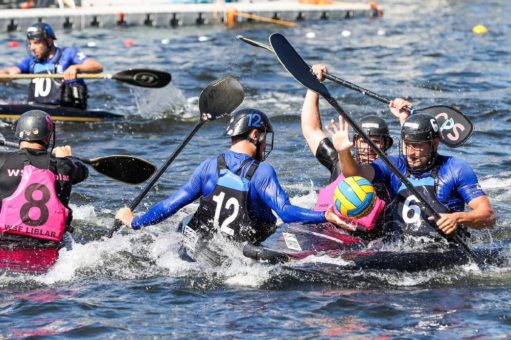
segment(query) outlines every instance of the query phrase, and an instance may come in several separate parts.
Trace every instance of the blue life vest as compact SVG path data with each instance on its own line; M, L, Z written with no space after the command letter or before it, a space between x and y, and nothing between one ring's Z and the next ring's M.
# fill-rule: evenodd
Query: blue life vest
M188 251L193 252L196 241L200 238L207 238L218 231L228 238L240 242L256 242L261 240L268 236L270 228L273 231L273 223L271 227L263 225L250 215L249 208L249 195L250 181L259 165L259 161L254 161L250 158L245 160L240 166L236 174L226 167L224 156L223 154L218 156L217 161L218 181L212 193L205 197L201 197L198 209L191 220L184 229L185 240L184 244ZM253 162L247 172L245 177L241 177L241 171L249 162Z

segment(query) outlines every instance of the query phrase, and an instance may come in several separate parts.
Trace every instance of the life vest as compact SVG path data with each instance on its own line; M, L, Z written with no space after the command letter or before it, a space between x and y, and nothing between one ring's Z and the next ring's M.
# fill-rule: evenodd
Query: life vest
M0 232L2 233L22 235L33 238L60 242L65 231L66 223L69 213L69 209L65 207L59 199L56 192L55 185L55 174L49 168L53 161L49 159L47 168L43 169L32 166L27 157L20 182L16 190L8 197L3 199L0 212Z
M372 209L369 214L363 217L356 219L348 218L337 214L342 220L348 223L357 227L361 228L367 232L372 232L377 224L377 221L381 213L384 209L386 204L384 200L380 199L377 194L375 203ZM324 188L321 189L314 209L317 211L326 211L329 206L333 204L333 198L335 190L338 185L345 178L342 174L337 177L337 179Z
M429 220L429 215L423 203L402 183L394 201L391 205L392 219L394 222L394 230L405 235L430 237L431 238L439 238L439 232L434 222ZM433 208L438 213L450 213L449 209L439 201L436 194L438 186L438 173L439 167L435 166L432 170L430 176L419 178L414 177L407 169L406 176L409 181L422 196Z
M224 155L222 153L217 159L218 181L212 193L205 197L201 197L198 208L191 220L183 229L183 233L185 237L184 246L193 253L199 239L210 236L219 231L228 238L238 242L256 242L267 236L272 228L258 221L249 214L249 195L250 181L259 165L259 161L254 161L250 158L241 163L239 170L235 174L226 167ZM246 173L245 177L241 177L241 172L245 165L253 161Z
M31 80L29 87L28 100L31 103L44 104L59 105L61 104L63 88L63 81L57 79L45 78L35 78ZM41 63L35 63L31 69L31 73L36 74L49 74L62 73L62 67L59 63L62 53L61 49L57 47L55 61L43 64Z

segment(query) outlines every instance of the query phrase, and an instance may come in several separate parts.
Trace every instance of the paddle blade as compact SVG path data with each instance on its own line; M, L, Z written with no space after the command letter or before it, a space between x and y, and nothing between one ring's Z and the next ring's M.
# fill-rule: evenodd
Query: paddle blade
M275 54L282 65L296 80L306 87L325 97L331 97L329 92L326 88L316 77L311 71L311 69L282 34L278 33L274 33L269 37L270 44Z
M455 148L464 144L472 134L473 130L473 125L469 119L462 113L456 109L448 106L432 106L426 108L414 110L411 113L421 113L430 115L436 118L439 125L440 131L441 142L450 147Z
M169 73L155 70L145 69L132 69L123 71L113 74L112 79L113 79L133 85L142 87L153 88L160 88L164 87L170 83L171 79L171 74Z
M273 53L273 51L271 47L267 45L251 39L245 37L241 35L237 35L236 38L246 43L255 47L266 49L268 51Z
M199 107L201 114L201 120L205 121L209 121L217 119L229 114L237 108L242 102L244 98L244 91L240 82L232 76L226 76L217 80L216 80L208 85L201 93L199 100Z
M89 164L98 172L111 178L117 180L130 184L138 184L144 182L152 176L156 169L156 167L151 163L145 160L133 156L125 155L113 155L115 156L110 156L91 159Z

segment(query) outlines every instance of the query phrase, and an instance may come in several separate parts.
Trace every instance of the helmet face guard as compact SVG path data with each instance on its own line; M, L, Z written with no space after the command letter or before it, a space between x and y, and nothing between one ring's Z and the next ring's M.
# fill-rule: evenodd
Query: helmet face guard
M367 116L361 119L359 123L362 130L370 137L382 137L382 141L372 139L382 150L386 154L387 150L390 149L393 144L393 140L390 135L388 127L386 123L382 118L372 115L371 116ZM379 157L362 138L359 134L355 133L353 137L354 148L354 156L358 163L365 164L371 163ZM360 147L357 145L359 141L363 141L364 145Z
M258 153L260 152L259 150L260 146L264 141L265 143L265 148L262 152L261 159L259 160L263 161L267 159L273 149L274 141L274 135L273 131L269 132L265 132L261 133L259 140L259 145L257 145L258 149Z
M369 164L373 162L378 158L378 154L373 150L361 136L355 134L353 141L354 145L353 147L355 160L360 164ZM376 145L387 155L387 151L393 143L392 139L390 137L386 138L386 136L369 136ZM380 141L370 137L383 137ZM364 145L358 146L360 140Z
M410 141L402 140L401 142L400 153L406 157L406 165L409 171L413 173L419 173L427 171L431 169L435 163L438 154L435 148L434 141L419 142L415 141ZM418 165L410 164L410 162L417 159L423 159ZM429 151L425 151L426 147Z

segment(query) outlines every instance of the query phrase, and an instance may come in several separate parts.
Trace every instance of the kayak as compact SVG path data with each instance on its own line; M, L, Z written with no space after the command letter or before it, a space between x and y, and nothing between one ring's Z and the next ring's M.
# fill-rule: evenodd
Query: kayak
M0 272L35 274L43 274L49 271L57 261L60 248L56 247L32 247L20 246L13 244L0 244Z
M16 104L0 104L0 120L14 120L19 119L20 115L28 111L37 109L42 110L50 114L55 121L78 122L96 122L104 120L124 118L124 115L117 114L102 110L83 110L71 107L52 106L42 105Z
M243 254L247 257L255 260L273 263L293 263L293 270L301 269L296 264L302 263L301 270L308 272L340 272L348 270L389 270L413 272L428 270L432 270L469 264L471 260L464 250L454 244L440 246L432 244L428 246L410 248L382 246L376 248L368 247L365 241L356 238L329 224L310 225L295 223L281 225L275 233L259 244L248 244L243 247ZM511 248L503 244L483 244L473 249L474 253L485 261L486 265L499 266L505 264L507 260L504 253Z

